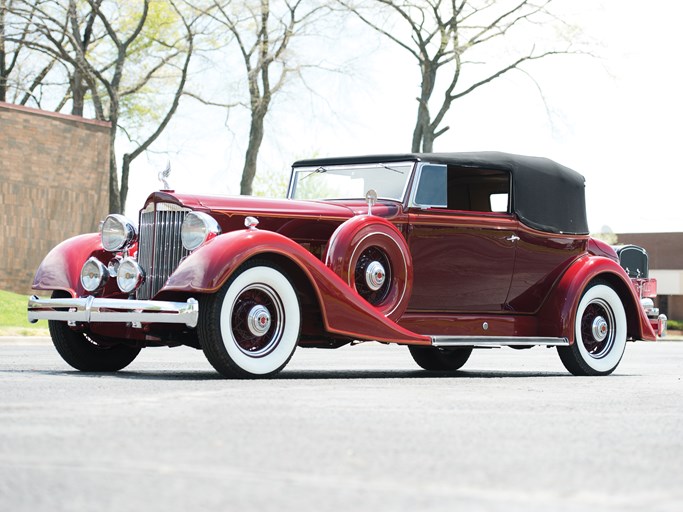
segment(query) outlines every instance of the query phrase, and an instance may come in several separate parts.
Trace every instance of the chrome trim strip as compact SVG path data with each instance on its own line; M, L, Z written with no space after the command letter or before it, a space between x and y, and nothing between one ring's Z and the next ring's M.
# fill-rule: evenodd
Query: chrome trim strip
M197 327L199 310L198 302L191 297L185 302L156 301L95 298L91 296L84 298L41 299L36 296L31 296L28 302L28 320L33 323L40 319L55 320L71 322L100 322L104 323L125 322L158 323L184 324L192 328Z
M566 338L524 337L506 336L497 337L492 336L431 336L432 342L432 346L439 347L481 346L485 347L508 346L527 346L531 345L550 346L568 346L570 341Z

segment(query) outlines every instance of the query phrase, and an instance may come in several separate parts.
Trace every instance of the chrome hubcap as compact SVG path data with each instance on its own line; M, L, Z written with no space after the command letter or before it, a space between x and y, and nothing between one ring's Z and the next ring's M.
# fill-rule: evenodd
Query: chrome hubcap
M384 283L386 279L386 272L383 266L380 262L376 261L372 261L367 267L365 273L365 277L367 285L371 290L376 291L380 289Z
M269 330L271 323L271 315L267 308L262 305L257 305L252 308L248 314L248 319L247 324L250 331L254 336L262 336Z
M601 316L597 316L593 321L592 326L592 330L593 336L596 341L601 342L605 339L608 333L608 324L606 320Z

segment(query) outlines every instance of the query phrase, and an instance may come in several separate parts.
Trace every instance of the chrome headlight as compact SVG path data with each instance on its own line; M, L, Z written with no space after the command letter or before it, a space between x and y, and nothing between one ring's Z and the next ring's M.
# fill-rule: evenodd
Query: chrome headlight
M135 227L132 222L122 215L116 214L108 215L102 225L101 232L102 245L106 251L115 252L129 247L134 241L137 235Z
M207 240L221 233L220 227L215 219L206 213L200 212L191 212L186 215L181 228L181 238L184 248L191 251L199 247Z
M137 262L137 261L131 258L124 258L118 266L117 277L117 283L120 290L126 293L130 293L140 286L144 280L144 272Z
M90 257L85 263L82 268L80 276L81 284L86 291L92 292L105 285L108 279L109 275L108 269L104 264L94 257Z

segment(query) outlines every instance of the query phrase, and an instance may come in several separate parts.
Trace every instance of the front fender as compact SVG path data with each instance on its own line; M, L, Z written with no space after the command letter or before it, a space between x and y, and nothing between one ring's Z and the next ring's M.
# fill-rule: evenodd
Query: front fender
M591 281L597 278L605 280L613 287L620 297L626 311L628 332L629 338L638 339L655 340L656 336L648 320L627 274L619 264L609 258L587 254L574 262L563 275L539 312L539 336L565 337L574 343L574 327L577 308L584 291Z
M430 338L412 332L399 326L369 304L321 261L300 245L286 237L274 232L262 230L239 230L220 235L196 250L183 261L169 279L162 291L190 293L215 293L229 278L236 269L249 259L259 256L277 255L288 259L299 267L309 280L319 302L325 328L327 332L354 339L383 341L413 344L431 344Z
M42 261L36 272L33 283L32 288L38 290L63 290L69 292L73 297L82 295L84 291L80 282L80 272L85 261L91 256L100 256L106 252L102 247L99 233L91 233L73 237L62 242L52 249Z

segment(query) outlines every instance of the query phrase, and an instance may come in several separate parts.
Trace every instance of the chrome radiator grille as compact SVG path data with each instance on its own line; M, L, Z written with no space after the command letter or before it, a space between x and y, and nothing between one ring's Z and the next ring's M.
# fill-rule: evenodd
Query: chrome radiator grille
M185 217L190 210L171 203L151 203L140 213L138 262L145 272L145 280L137 292L137 298L143 300L153 298L163 286L172 272L176 269L181 259L190 253L182 246L180 232L181 226Z

